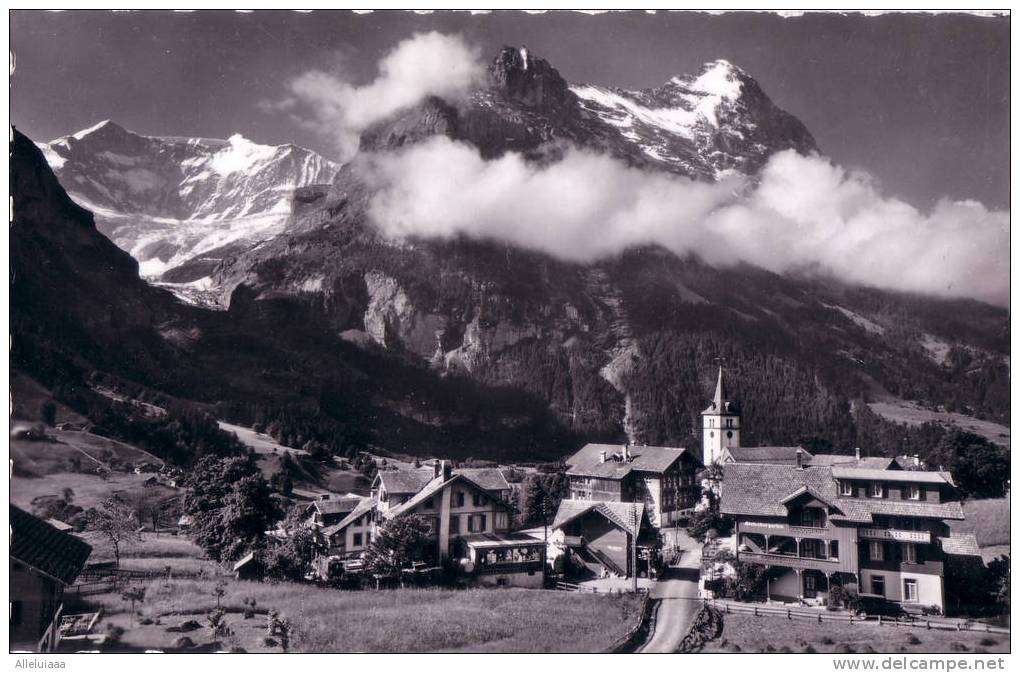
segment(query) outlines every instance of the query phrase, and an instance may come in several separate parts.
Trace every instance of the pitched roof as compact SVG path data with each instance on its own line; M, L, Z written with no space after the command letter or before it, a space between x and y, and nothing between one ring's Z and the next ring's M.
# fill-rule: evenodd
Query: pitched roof
M321 500L315 500L310 506L315 508L319 513L324 515L333 514L340 514L349 512L355 509L361 502L363 498L337 498L339 499Z
M339 531L344 529L365 514L371 511L375 508L377 501L373 498L364 498L346 517L337 523L323 528L322 532L327 538L332 536Z
M831 468L833 477L843 479L864 479L920 483L951 484L941 472L869 469L838 465Z
M798 446L760 446L756 447L729 447L725 449L736 462L747 463L796 464L798 450L802 451L805 464L814 462L812 454Z
M956 533L946 537L940 537L939 541L944 552L950 555L982 556L975 535L968 533Z
M393 494L402 494L417 493L434 478L434 470L431 466L427 468L394 470L381 470L376 474L387 492Z
M619 445L589 443L565 461L569 467L567 474L616 479L621 479L632 471L655 472L663 472L685 453L697 461L695 456L684 448L675 447L641 446L632 445L628 447L631 455L631 461L622 460L623 447ZM607 455L607 462L602 462L601 455L604 451Z
M509 490L510 486L501 470L497 468L458 468L453 471L453 474L460 474L466 477L485 490L492 491L498 491Z
M454 473L450 478L445 480L441 477L435 477L429 482L417 493L403 503L386 511L385 516L391 518L412 510L416 506L438 493L446 486L455 481L460 481L468 484L472 487L482 491L495 502L510 509L510 505L473 481L470 477L461 473Z
M51 525L11 504L10 507L10 557L66 585L72 584L81 571L92 550L91 546L74 536L59 530Z
M636 516L639 530L644 511L644 504L609 501L596 501L562 500L558 509L551 528L555 530L590 511L598 513L623 530L629 533L635 533L634 521Z
M728 463L723 466L722 496L720 507L723 513L733 515L787 516L787 510L783 501L803 489L809 489L836 510L829 515L834 520L871 523L873 515L911 516L963 520L962 505L957 501L936 503L902 500L843 497L838 494L834 474L839 468L808 466L800 470L795 466L746 463ZM875 471L883 477L903 474L899 472Z
M894 469L893 466L900 467L895 458L885 457L863 457L858 461L854 455L830 454L815 454L810 461L811 465L818 466L837 466L852 467L862 469L872 469L885 470Z

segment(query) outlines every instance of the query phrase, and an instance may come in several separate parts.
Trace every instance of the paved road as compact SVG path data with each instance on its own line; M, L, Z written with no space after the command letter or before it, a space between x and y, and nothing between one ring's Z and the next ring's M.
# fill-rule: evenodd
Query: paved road
M699 548L684 551L678 566L667 571L655 585L650 594L652 598L661 599L653 633L643 647L637 651L644 653L673 653L689 629L695 613L700 604L697 598L701 556Z

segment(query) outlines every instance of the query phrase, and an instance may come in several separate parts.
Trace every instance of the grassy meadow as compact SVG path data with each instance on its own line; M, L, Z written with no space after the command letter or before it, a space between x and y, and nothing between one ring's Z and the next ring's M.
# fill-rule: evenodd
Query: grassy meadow
M589 652L602 650L638 621L639 600L631 595L612 596L518 589L476 590L407 589L376 591L342 591L305 585L242 582L226 578L226 592L221 600L232 635L219 639L224 648L239 647L249 652L280 651L279 646L265 644L265 612L274 608L294 624L290 651L309 652ZM182 634L175 629L183 622L193 620L206 625L205 614L216 606L215 578L196 580L155 581L146 584L146 599L137 609L139 614L132 620L128 604L116 592L87 598L88 606L105 608L103 622L121 625L127 630L122 643L128 649L167 648ZM204 627L186 634L198 645L214 640L209 628ZM255 599L257 615L244 619L245 599Z
M1010 554L1010 506L1008 497L995 499L973 500L964 503L965 521L951 522L951 528L954 533L971 533L975 535L985 561L1004 554Z
M852 625L828 622L820 624L804 620L789 621L783 617L730 614L725 616L721 637L707 644L703 652L726 653L740 652L749 653L769 652L868 653L1009 653L1009 636L968 632L927 631L923 626L911 629L856 623Z

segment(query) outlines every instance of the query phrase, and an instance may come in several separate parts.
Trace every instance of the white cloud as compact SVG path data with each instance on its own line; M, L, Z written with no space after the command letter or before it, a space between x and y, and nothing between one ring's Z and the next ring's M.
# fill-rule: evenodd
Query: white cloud
M401 152L360 157L361 167L376 192L369 210L374 223L388 236L470 237L498 240L546 252L565 260L588 261L618 253L629 246L657 243L680 254L695 252L714 266L743 260L777 272L816 268L853 283L948 296L970 297L1008 306L1009 252L1009 212L991 211L975 201L941 201L927 214L900 200L884 196L868 174L848 171L819 156L805 157L788 150L772 157L755 186L740 180L712 184L630 168L610 158L570 148L561 161L540 168L512 153L491 161L483 160L475 148L440 137Z
M345 74L313 70L304 73L289 83L290 94L277 101L263 101L258 106L265 111L289 113L294 120L335 140L344 160L356 152L360 132L370 125L431 95L454 101L462 97L482 79L485 71L479 49L468 44L459 36L430 32L416 34L398 44L380 60L377 78L364 86L353 85Z

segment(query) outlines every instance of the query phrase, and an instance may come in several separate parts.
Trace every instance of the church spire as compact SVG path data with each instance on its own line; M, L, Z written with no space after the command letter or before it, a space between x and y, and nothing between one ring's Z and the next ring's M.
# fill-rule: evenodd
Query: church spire
M723 381L723 370L720 365L718 373L718 377L713 404L716 410L724 410L724 405L728 400Z

